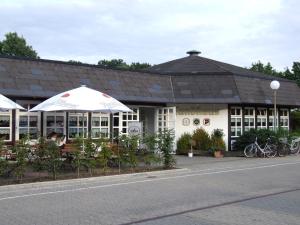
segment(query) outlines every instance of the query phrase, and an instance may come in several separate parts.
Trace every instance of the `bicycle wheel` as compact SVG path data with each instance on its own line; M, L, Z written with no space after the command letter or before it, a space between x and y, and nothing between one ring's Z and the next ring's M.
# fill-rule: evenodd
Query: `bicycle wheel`
M288 155L290 150L289 149L288 145L283 143L281 144L277 147L277 152L279 157L280 155L280 157Z
M277 149L276 145L270 144L272 145L267 145L265 149L265 155L269 158L275 157L277 154Z
M290 154L298 154L300 149L300 143L298 142L294 142L293 144L293 141L290 147Z
M247 145L244 150L244 153L245 157L251 158L249 157L255 157L257 154L257 149L255 145L253 144L249 144L251 145Z

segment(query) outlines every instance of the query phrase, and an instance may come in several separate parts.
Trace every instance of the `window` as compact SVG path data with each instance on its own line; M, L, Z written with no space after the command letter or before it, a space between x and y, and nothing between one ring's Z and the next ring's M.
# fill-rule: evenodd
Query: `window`
M242 109L239 107L234 107L230 109L231 117L230 121L231 129L231 137L237 137L241 135L242 133Z
M122 113L122 132L123 134L127 134L128 132L128 122L133 121L139 121L139 109L137 108L130 108L134 111L132 112Z
M257 129L267 129L267 109L263 108L259 108L257 111Z
M157 129L158 131L162 131L165 129L175 129L175 122L176 108L174 107L164 107L166 108L161 108L157 109L156 114L157 112ZM195 124L195 120L193 120L193 124ZM200 124L200 119L199 122Z
M63 112L49 112L45 113L44 125L46 133L45 131L45 133L48 138L50 137L51 133L55 132L56 133L60 135L64 135L65 131L65 113Z
M270 130L274 130L274 109L269 109L269 128ZM276 126L278 126L278 112L277 110L276 117Z
M255 109L253 108L245 108L244 111L244 130L245 132L250 130L251 129L255 129Z
M36 115L20 115L19 118L19 139L25 138L29 132L30 139L37 139L38 137L38 116Z
M26 138L29 133L29 139L37 139L40 131L40 112L32 112L17 110L16 112L17 116L16 118L16 122L19 126L18 130L16 132L16 139L19 139ZM22 106L28 110L36 106L36 103L33 104L32 102L29 103L25 101L20 101L22 102L19 102Z
M88 115L86 112L84 115L81 113L70 113L68 119L68 136L70 139L78 137L82 137L82 135L86 138L88 134L87 133L87 125Z
M7 111L9 112L0 112L0 138L5 139L3 140L10 141L11 139L11 111Z
M287 109L281 109L279 110L280 120L280 126L282 129L289 130L289 110Z
M94 113L92 114L91 127L91 136L92 138L109 137L109 114L99 113Z

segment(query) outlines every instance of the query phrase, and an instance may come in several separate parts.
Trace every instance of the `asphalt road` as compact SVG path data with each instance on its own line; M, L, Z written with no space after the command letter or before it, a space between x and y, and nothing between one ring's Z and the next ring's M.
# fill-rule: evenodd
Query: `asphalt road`
M105 225L114 224L135 224L194 225L198 224L209 225L215 224L230 225L236 224L251 225L255 224L272 225L281 224L300 225L300 156L269 159L259 159L227 158L219 160L211 158L179 158L179 166L187 169L132 175L53 182L34 184L7 186L0 187L0 225L42 225L79 224L84 225L101 224Z

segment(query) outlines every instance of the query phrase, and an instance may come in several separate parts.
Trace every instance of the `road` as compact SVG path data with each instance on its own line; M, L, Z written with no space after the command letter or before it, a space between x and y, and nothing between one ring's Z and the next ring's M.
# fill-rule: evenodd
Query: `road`
M62 224L77 225L88 225L99 224L106 225L115 224L119 225L134 224L152 225L156 224L173 225L216 225L251 224L274 225L279 224L300 225L300 156L273 159L255 159L233 158L220 159L206 158L179 158L179 166L186 169L131 175L124 175L111 177L84 179L33 184L6 186L0 187L0 225L58 225Z

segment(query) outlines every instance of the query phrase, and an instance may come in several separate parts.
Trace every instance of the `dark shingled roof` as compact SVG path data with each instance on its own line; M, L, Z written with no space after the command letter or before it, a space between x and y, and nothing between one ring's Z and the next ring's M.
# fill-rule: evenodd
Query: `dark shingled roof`
M12 97L48 98L56 94L79 86L84 83L89 87L106 93L124 102L167 103L223 103L238 104L242 103L265 104L272 104L273 93L269 86L270 82L274 77L259 73L253 72L243 68L193 55L154 66L144 71L136 71L109 69L93 65L68 63L59 61L45 60L38 59L38 60L14 58L0 57L0 93ZM280 79L281 86L278 92L278 105L300 106L300 88L293 82L284 79Z

